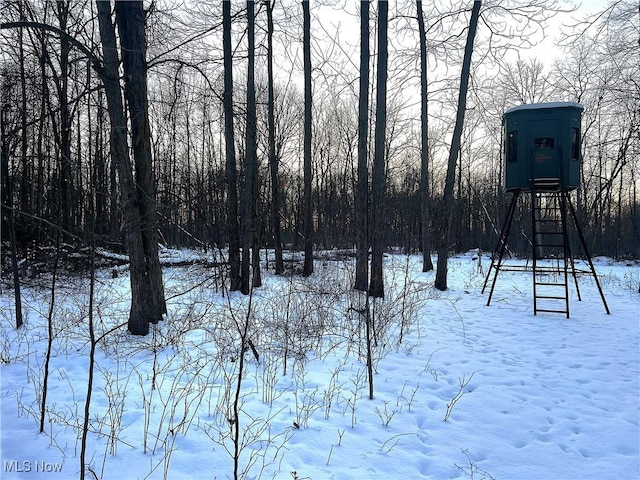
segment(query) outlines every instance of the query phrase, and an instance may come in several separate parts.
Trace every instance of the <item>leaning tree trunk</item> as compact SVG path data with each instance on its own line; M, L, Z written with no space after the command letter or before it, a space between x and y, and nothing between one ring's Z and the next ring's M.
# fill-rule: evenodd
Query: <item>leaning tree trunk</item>
M304 149L303 158L304 195L303 218L304 256L303 276L310 276L313 272L313 245L312 234L313 230L312 209L312 179L311 156L312 152L311 148L312 142L312 93L311 70L310 29L310 9L309 0L302 0L303 12L303 47L304 79Z
M471 58L473 50L474 39L478 23L481 0L475 0L473 6L465 49L462 69L456 120L449 155L447 172L443 197L441 221L438 242L438 253L436 275L434 285L437 289L443 291L447 289L447 268L451 218L456 165L458 159L465 114L467 93L470 74Z
M140 314L133 317L133 308L129 323L130 332L144 334L145 327L142 322L157 323L166 311L162 273L158 253L156 209L155 198L155 181L153 169L148 111L145 18L142 1L115 2L116 17L120 39L125 80L125 95L128 105L131 128L132 150L135 163L136 203L138 208L142 246L141 250L130 252L130 256L139 256L134 263L143 267L143 273L134 277L132 270L132 282L138 283L131 294L143 295L136 302L140 309Z
M357 240L356 249L356 268L354 289L361 291L366 291L368 282L368 251L369 247L367 230L368 210L368 132L369 74L369 0L362 0L361 5L360 46L361 44L360 61L358 128L357 186L355 203L356 235Z
M429 177L428 116L427 62L426 34L425 29L422 5L422 0L417 0L416 4L419 33L421 68L420 74L421 84L421 167L420 190L421 232L421 246L423 257L423 262L422 271L427 272L433 270L433 264L431 258L431 247L429 223L430 223L430 200Z
M232 50L231 39L231 2L223 0L223 39L224 61L224 90L223 94L225 153L225 172L227 187L227 223L229 250L230 284L230 291L236 291L241 289L240 262L240 245L238 219L237 173L234 131L233 100Z
M378 49L376 99L376 113L374 143L374 152L372 190L372 246L371 277L369 287L369 294L374 297L384 297L383 269L384 231L384 220L385 176L385 153L387 78L387 66L388 52L387 47L388 2L384 0L378 0Z

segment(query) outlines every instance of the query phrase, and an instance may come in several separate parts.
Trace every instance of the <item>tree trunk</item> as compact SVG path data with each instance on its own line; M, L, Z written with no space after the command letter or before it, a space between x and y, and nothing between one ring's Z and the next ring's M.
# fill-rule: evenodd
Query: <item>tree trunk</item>
M16 328L20 328L23 323L20 284L19 271L17 259L17 250L15 230L15 221L13 207L13 189L9 169L9 143L6 133L9 102L8 83L3 83L0 104L0 159L1 177L5 180L1 186L2 192L2 211L4 215L9 237L14 291ZM26 110L21 113L26 116Z
M20 188L20 207L23 212L32 213L31 200L34 196L33 189L33 177L31 173L31 166L28 157L29 137L27 127L27 109L28 105L26 76L25 67L25 46L23 32L23 28L18 29L20 77L21 93L21 147L22 177ZM24 20L23 1L18 4L20 12L20 20Z
M433 264L431 258L431 251L430 230L429 226L430 218L430 200L429 177L428 114L427 63L427 55L426 36L422 4L422 0L417 0L416 4L417 8L417 16L419 31L421 70L421 163L420 190L420 204L421 246L423 257L423 262L422 271L427 272L433 270Z
M385 195L385 158L387 75L387 64L388 54L387 47L388 5L387 0L378 0L378 49L376 99L376 115L374 141L374 152L372 190L372 248L371 277L369 287L369 294L374 297L384 297L383 269L384 231L385 225L383 212Z
M43 93L40 100L38 126L36 134L37 140L36 145L37 167L35 185L35 191L44 191L46 180L45 181L46 172L50 170L50 162L47 145L45 145L46 140L47 108L47 74L46 69L47 45L44 34L40 39L40 47L41 53L39 59L39 85L42 89ZM36 195L35 206L35 211L36 215L46 217L46 200L44 195ZM33 236L35 241L41 240L44 233L41 228L33 228Z
M357 183L355 207L356 229L356 257L355 290L366 291L368 282L368 252L369 246L367 229L368 219L368 134L369 72L369 0L361 0L361 20L360 31L361 39L359 93L358 128L358 150L357 173Z
M127 96L132 120L133 141L137 175L134 179L134 168L129 155L125 112L120 89L115 31L111 19L110 2L97 1L97 10L104 61L103 79L111 128L110 133L111 157L120 178L121 198L127 233L127 241L130 259L131 305L128 326L130 333L137 335L146 335L149 330L148 323L160 321L166 310L162 277L157 250L153 180L148 132L148 119L146 127L147 140L140 138L144 128L144 119L138 118L134 121L135 116L147 118L146 101L146 66L144 62L144 50L131 41L128 22L134 20L133 16L138 15L142 36L144 42L144 19L140 4L117 2L116 8L119 18L123 55L139 55L137 68L142 70L143 88L138 85L133 93L129 85ZM132 82L131 64L127 63L124 68L128 84ZM148 157L144 158L144 147L141 143L147 143ZM137 11L128 12L129 4ZM135 98L142 94L145 98Z
M456 119L449 155L447 172L443 197L441 221L438 242L438 252L436 275L434 285L437 289L443 291L447 289L447 271L449 238L456 166L459 154L466 107L466 100L470 75L471 57L481 4L481 0L475 0L473 6L465 49L462 69Z
M225 141L225 172L227 187L227 223L229 248L230 290L235 291L241 289L240 262L240 245L238 219L237 173L234 131L233 98L232 50L231 41L231 3L223 0L223 39L224 61L224 82L223 105L225 121L224 131Z
M152 313L145 311L144 297L146 289L140 290L142 282L135 279L145 275L145 269L140 217L135 191L135 181L133 177L133 168L129 154L127 135L127 128L123 103L121 95L118 74L119 61L117 52L115 31L111 19L110 1L96 1L100 34L104 60L104 73L103 80L110 124L110 145L111 161L116 167L120 181L121 199L126 229L127 244L130 260L130 279L132 295L132 301L129 318L129 331L134 334L145 336L148 332L148 324L152 317Z
M310 9L309 0L302 0L303 12L303 58L304 68L304 147L303 160L304 194L303 221L304 253L304 258L303 275L308 276L312 274L314 269L313 264L313 244L312 235L313 229L312 206L312 170L311 165L312 161L311 157L312 153L311 149L312 141L312 93L311 70L310 29Z
M252 187L250 200L251 204L252 232L252 287L262 287L262 282L260 258L260 251L263 228L262 217L258 215L258 209L260 205L259 197L260 197L259 167L257 149L257 116L255 86L255 15L253 21L254 38L252 42L252 57L251 79L253 94L251 120L253 124L251 131L253 145L252 150Z
M113 235L110 227L108 202L109 188L107 173L107 165L104 153L104 139L103 135L104 129L104 110L101 106L97 109L96 118L96 126L94 136L95 146L93 155L95 166L95 179L94 183L95 189L95 212L97 233L101 235ZM98 95L98 105L103 105L101 91Z
M284 273L284 267L281 236L280 215L280 193L278 173L279 160L276 154L275 133L274 90L273 55L273 11L275 0L267 0L267 28L268 32L267 43L268 94L268 137L269 159L271 186L271 224L273 237L275 256L275 274L280 275Z
M138 302L144 305L144 310L150 322L157 323L166 311L161 267L158 254L155 178L153 169L147 92L145 18L142 0L138 1L115 2L116 16L120 37L125 83L125 95L128 105L131 128L133 157L135 162L136 198L140 213L142 251L136 253L145 257L140 261L144 266L144 274L135 280L143 284L138 291L145 294Z
M60 163L59 189L60 201L59 207L62 221L63 232L74 232L72 213L72 194L73 184L71 170L71 126L72 120L70 116L68 93L69 64L70 44L66 36L60 36L60 76L57 80L57 84L60 113L59 133ZM60 30L66 32L70 5L66 2L56 2L56 12Z
M241 234L242 242L242 262L241 267L242 285L241 290L243 294L248 294L250 290L250 282L253 287L259 287L261 283L259 256L259 251L257 247L257 230L256 207L257 185L257 142L256 119L255 68L255 4L253 0L247 0L248 50L247 87L246 139L245 154L245 181L243 195L242 230ZM252 274L250 274L249 267L250 263L252 267Z

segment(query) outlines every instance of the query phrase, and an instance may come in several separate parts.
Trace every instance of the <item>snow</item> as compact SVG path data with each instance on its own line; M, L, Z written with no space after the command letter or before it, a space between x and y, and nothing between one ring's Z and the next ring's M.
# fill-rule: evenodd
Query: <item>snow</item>
M505 114L507 114L515 111L537 109L564 108L570 107L579 109L583 111L584 107L582 104L575 102L544 102L542 103L525 104L513 107L506 111Z
M378 343L374 350L374 400L369 400L363 322L359 312L363 299L350 290L354 269L353 258L322 256L312 278L263 276L266 285L248 299L236 294L222 296L215 288L214 269L197 265L164 268L169 313L147 338L130 337L122 328L105 333L127 320L128 277L111 278L109 269L98 271L94 312L97 334L106 336L98 343L86 459L97 478L148 479L233 478L233 401L237 392L239 338L236 327L250 317L250 336L259 354L259 362L248 348L238 402L241 448L238 465L247 478L310 479L418 478L437 479L635 479L640 477L639 294L640 268L636 262L620 263L601 257L594 261L612 315L607 315L592 277L580 276L581 302L572 290L571 316L532 313L530 272L500 272L490 307L481 291L484 279L472 252L449 259L449 290L441 293L433 288L434 272L422 273L420 257L391 254L385 260L387 297L372 304ZM1 475L3 479L78 478L80 461L80 434L86 398L89 344L87 326L88 280L70 277L58 288L54 310L54 328L45 431L38 433L50 290L41 284L23 288L26 322L20 332L13 329L13 298L8 289L0 296ZM164 258L202 258L203 253L163 252Z

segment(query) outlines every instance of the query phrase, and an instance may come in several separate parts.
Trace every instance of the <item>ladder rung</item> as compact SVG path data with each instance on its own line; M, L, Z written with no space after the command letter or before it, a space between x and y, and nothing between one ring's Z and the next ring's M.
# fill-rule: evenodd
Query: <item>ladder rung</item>
M565 310L546 309L538 309L540 308L536 309L536 312L557 313L566 314L569 313Z
M562 287L566 286L566 283L553 283L539 282L535 282L535 285L540 286L545 286L558 287L562 286Z
M546 296L536 295L535 299L554 300L566 300L566 297L556 296Z

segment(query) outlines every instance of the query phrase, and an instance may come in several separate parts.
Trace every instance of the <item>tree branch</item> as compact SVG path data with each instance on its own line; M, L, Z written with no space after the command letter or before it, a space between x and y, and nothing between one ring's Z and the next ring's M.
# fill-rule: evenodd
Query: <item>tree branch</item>
M38 29L54 33L67 40L84 54L91 62L94 69L101 79L104 79L104 70L101 60L88 48L81 42L66 32L55 26L39 22L25 21L17 21L13 22L0 23L0 29L22 28L21 27Z

